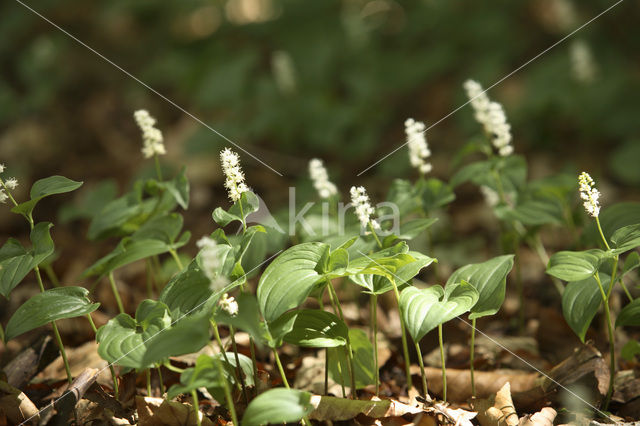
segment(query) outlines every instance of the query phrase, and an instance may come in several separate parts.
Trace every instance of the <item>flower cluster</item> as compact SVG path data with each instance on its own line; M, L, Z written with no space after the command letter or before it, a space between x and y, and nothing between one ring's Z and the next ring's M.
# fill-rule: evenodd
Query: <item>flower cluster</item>
M320 159L312 159L309 163L309 173L315 189L317 190L320 197L325 199L337 194L337 187L329 179L327 171Z
M14 190L18 185L18 180L14 176L3 181L0 177L0 181L2 184L0 188L0 203L5 203L9 196L7 193L10 190ZM0 174L5 171L5 165L0 163Z
M599 201L600 193L595 187L594 181L588 173L583 172L578 176L580 196L583 201L584 207L588 214L594 217L598 217L600 209Z
M422 175L429 173L432 169L432 165L427 160L431 155L426 139L425 133L425 124L422 122L418 122L411 118L410 118L405 121L405 131L407 138L407 142L409 150L409 156L411 165L419 170Z
M225 293L220 300L219 303L220 308L231 316L237 315L239 310L238 304L234 297L229 297L227 293Z
M161 131L154 127L156 120L145 110L138 110L134 112L134 117L138 125L142 132L143 144L142 152L145 158L150 158L156 155L164 155L166 152L163 142L163 136Z
M369 222L374 229L379 229L381 225L374 219L370 219L375 210L371 205L369 198L364 187L356 187L354 186L350 188L351 202L355 208L355 212L363 228L366 228Z
M226 178L225 183L225 187L227 188L229 197L233 202L240 200L242 193L247 192L251 189L243 182L245 178L240 165L238 154L226 147L220 154L221 165Z
M210 281L210 287L213 292L217 291L223 288L228 282L227 278L220 274L220 272L223 266L223 256L224 247L218 245L216 241L207 236L203 236L196 244L201 250L200 255L200 261L204 274Z
M483 125L485 132L491 136L493 145L501 156L507 156L513 153L513 148L510 144L512 139L511 128L507 121L506 115L501 104L490 101L482 87L478 82L471 80L467 80L464 84L467 95L474 110L476 120Z

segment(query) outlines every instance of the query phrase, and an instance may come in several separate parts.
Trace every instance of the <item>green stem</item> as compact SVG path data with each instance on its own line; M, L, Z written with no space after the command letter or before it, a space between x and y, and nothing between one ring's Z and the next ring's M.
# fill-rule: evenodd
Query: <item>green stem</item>
M233 326L229 325L230 337L232 343L232 347L235 359L236 367L236 372L238 376L240 382L243 395L246 404L248 404L249 400L247 393L245 380L244 379L244 375L241 366L238 353L237 346L235 340L235 332Z
M443 336L442 325L441 323L438 327L439 344L440 350L442 370L443 380L443 400L446 404L447 398L447 390L446 373L445 358L443 340Z
M258 372L258 368L255 347L255 343L252 337L250 337L250 352L252 363L253 374L254 384L254 391L257 389L259 381Z
M121 313L125 313L125 312L121 298L114 279L113 272L109 272L109 274L108 274L111 287L113 293L118 307L120 312Z
M161 396L163 396L165 392L164 384L163 382L163 378L161 370L161 365L159 365L158 364L157 369L159 380L159 384Z
M383 248L383 246L376 233L372 225L371 221L369 221L368 226L374 238L377 243L379 248Z
M403 353L405 361L405 371L407 383L407 392L412 386L410 367L410 359L408 349L407 339L406 334L406 329L402 313L400 306L400 294L397 286L394 279L391 280L396 298L400 320L402 337Z
M211 319L210 323L213 329L215 339L220 347L220 351L224 360L228 365L232 365L229 360L225 349L219 334L217 323ZM232 370L234 377L236 385L240 388L240 382L236 374L235 370Z
M59 348L64 365L67 376L68 381L70 384L74 381L71 372L70 367L64 346L57 326L55 321L53 321L49 324L51 324L57 344ZM41 292L42 293L46 292L45 291L39 267L37 264L34 269L38 285Z
M112 377L114 388L114 395L117 400L119 397L119 388L116 375L115 370L112 364L110 363L108 364ZM90 313L86 315L88 319L94 334L97 334L97 328L92 318Z
M172 365L169 360L167 360L161 365L163 365L169 370L179 374L182 374L185 370L183 369Z
M191 394L193 401L193 405L194 411L196 418L196 422L197 426L201 426L201 422L199 406L199 402L197 394L197 390L193 389L191 392ZM235 426L235 421L234 424Z
M603 242L604 242L605 246L607 250L610 250L610 247L603 233L600 222L598 216L595 217L595 218L598 230Z
M279 372L283 381L283 383L287 389L290 389L289 383L288 383L285 372L279 357L277 350L274 348L272 348L276 362Z
M152 369L148 368L146 370L146 381L147 393L150 398L152 396L151 389L151 370Z
M373 352L375 367L375 395L378 396L379 394L379 383L380 381L379 376L378 353L377 330L377 295L372 293L370 297L371 313L371 323L372 333L371 337L373 346Z
M327 396L328 394L328 381L329 361L329 348L325 348L325 361L324 382L324 395Z
M475 318L471 320L472 322L471 338L470 355L470 373L472 393L472 397L475 398L476 396L475 382L474 369L474 364L475 342L476 319Z
M217 358L218 362L216 364L218 367L219 373L223 380L222 380L225 396L229 410L231 414L233 425L239 425L236 413L234 402L231 394L229 385L225 375L223 367L222 362L219 358Z
M154 154L154 159L156 172L158 177L159 181L162 181L163 179L158 155L156 154Z
M353 399L357 399L357 393L355 377L355 368L353 358L353 352L350 338L347 332L346 339L346 344L348 356L348 368L350 377L351 387L351 396ZM332 303L335 309L337 309L340 318L346 325L346 321L338 298L330 279L327 279L327 286Z
M45 264L47 265L43 266L44 270L47 275L53 286L54 287L60 287L60 282L51 265L52 264Z
M240 210L242 221L243 230L243 234L246 232L247 228L246 224L246 220L243 212L242 201L240 200L238 200L238 205Z
M428 397L428 392L426 376L425 372L423 359L419 343L415 342L415 347L417 354L420 368L421 372L422 385L423 389L423 398L427 399Z
M180 271L181 270L183 269L183 265L175 249L170 249L169 253L170 253L177 265Z
M607 410L612 395L615 375L615 337L611 322L611 318L608 299L603 287L598 272L594 276L599 287L603 300L606 320L608 329L610 349L610 377L608 391L602 409Z

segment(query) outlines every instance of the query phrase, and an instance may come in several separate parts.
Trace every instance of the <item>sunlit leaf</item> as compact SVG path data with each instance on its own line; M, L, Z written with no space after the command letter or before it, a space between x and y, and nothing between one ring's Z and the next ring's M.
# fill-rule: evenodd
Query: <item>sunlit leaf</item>
M254 426L278 423L291 423L299 421L313 410L313 406L310 403L311 394L310 393L293 389L275 388L267 391L261 394L251 401L245 412L241 422L241 426Z

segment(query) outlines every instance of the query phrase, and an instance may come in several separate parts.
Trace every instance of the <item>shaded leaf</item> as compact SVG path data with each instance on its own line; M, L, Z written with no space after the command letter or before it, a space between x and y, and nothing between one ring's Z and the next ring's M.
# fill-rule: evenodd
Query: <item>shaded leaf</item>
M349 329L349 337L353 354L353 358L355 373L356 388L363 388L375 382L375 364L372 356L373 350L373 346L367 335L363 330L357 329ZM348 361L346 353L347 349L346 347L337 347L328 349L330 362L329 373L333 380L346 386L351 386L348 367Z
M603 301L596 278L592 276L583 280L570 282L566 286L562 296L562 306L563 314L568 324L580 339L583 343L588 329L591 323ZM610 276L603 273L599 275L606 294L610 285Z
M615 248L611 248L614 254L620 254L640 246L640 223L623 227L615 231L611 238L611 241Z
M640 326L640 298L634 300L625 306L620 312L616 320L615 327L624 326Z

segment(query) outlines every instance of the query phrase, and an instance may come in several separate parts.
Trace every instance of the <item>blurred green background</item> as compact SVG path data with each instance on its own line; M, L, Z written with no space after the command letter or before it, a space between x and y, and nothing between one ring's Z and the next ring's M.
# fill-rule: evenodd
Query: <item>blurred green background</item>
M252 0L125 1L31 0L25 3L282 173L282 178L241 152L249 183L265 200L286 200L288 185L306 181L307 161L314 156L324 159L333 178L345 192L351 184L370 184L374 193L385 194L390 178L411 176L405 148L359 177L355 175L404 142L404 119L410 117L433 124L467 101L461 84L470 77L490 86L610 6L613 1L593 0L462 1L458 0L326 0L322 1ZM194 184L193 202L205 212L225 201L216 154L230 144L14 0L0 4L0 161L8 165L8 175L19 176L23 192L36 179L57 173L91 184L113 176L121 188L153 165L140 155L141 139L131 113L143 107L157 117L170 153L162 161L175 171L184 163ZM640 185L640 53L639 1L627 0L489 91L490 98L503 103L513 129L515 150L540 166L538 175L565 168L586 169L623 189ZM468 105L426 133L434 156L434 174L447 180L455 152L480 130ZM7 234L21 220L2 209L0 231Z

